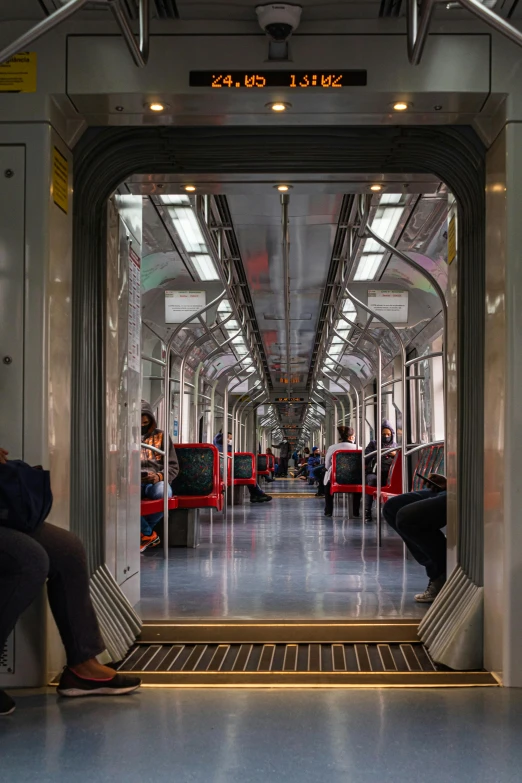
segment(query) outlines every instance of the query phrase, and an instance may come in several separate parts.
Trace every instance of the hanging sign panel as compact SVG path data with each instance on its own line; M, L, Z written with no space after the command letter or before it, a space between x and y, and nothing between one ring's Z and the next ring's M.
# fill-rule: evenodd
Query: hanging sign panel
M206 305L206 291L165 291L165 324L178 324L183 322L192 314L197 312ZM195 319L189 323L199 323L199 319ZM202 314L204 319L206 314Z
M37 54L34 52L20 52L8 60L0 65L0 92L25 93L29 93L36 92L37 86Z
M408 292L396 290L368 290L368 307L372 309L376 314L381 315L387 320L395 324L403 324L408 322Z

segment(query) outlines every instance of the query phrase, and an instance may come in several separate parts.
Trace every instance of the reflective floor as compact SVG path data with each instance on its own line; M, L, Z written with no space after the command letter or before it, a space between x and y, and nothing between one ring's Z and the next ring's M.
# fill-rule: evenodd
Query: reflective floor
M176 781L182 783L272 783L283 780L292 783L477 783L520 783L522 766L522 691L500 689L299 691L213 690L146 690L122 699L57 700L55 694L18 696L18 710L12 717L0 719L0 755L4 780L14 783L139 783Z
M144 620L183 618L283 619L418 618L426 611L426 606L417 604L413 599L414 594L425 589L427 582L424 569L411 559L404 559L402 540L383 523L383 542L380 550L376 544L376 525L348 519L348 505L341 500L332 519L324 517L324 501L308 495L316 491L300 481L281 480L265 487L275 497L271 503L253 505L249 502L230 508L225 521L220 514L202 516L202 543L197 549L171 549L167 565L160 547L142 555L142 599L138 609ZM277 497L277 492L291 492L309 496L294 498Z

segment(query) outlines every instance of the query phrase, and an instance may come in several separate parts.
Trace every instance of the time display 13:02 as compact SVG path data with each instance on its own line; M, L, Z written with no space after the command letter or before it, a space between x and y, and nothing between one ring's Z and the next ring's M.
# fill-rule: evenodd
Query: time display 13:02
M272 87L284 87L294 89L318 88L327 89L337 89L349 86L365 86L367 82L367 72L360 70L338 71L279 71L274 70L259 72L233 71L229 72L209 71L196 71L190 72L190 87L210 87L216 89L260 89Z

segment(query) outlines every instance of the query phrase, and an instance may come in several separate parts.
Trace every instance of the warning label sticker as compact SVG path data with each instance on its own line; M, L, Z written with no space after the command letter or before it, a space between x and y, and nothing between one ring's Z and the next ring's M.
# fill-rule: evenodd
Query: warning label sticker
M27 93L36 92L37 88L37 56L36 52L20 52L4 63L0 64L0 92Z
M68 181L69 167L67 159L62 155L58 149L54 146L53 153L52 186L52 194L54 203L66 214L68 213Z

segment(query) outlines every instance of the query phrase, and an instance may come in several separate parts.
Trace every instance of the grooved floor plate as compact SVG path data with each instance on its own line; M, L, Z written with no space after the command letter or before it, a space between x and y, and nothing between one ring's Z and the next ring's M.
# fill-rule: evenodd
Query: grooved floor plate
M303 624L223 623L194 625L182 624L147 625L143 635L150 638L161 628L161 638L155 643L144 640L134 646L119 667L119 671L139 673L145 686L156 687L451 687L496 686L497 682L489 672L455 672L438 668L433 662L425 648L415 637L410 624L328 623ZM180 641L179 636L183 628L188 641ZM284 641L274 639L283 635L283 629L286 636Z

